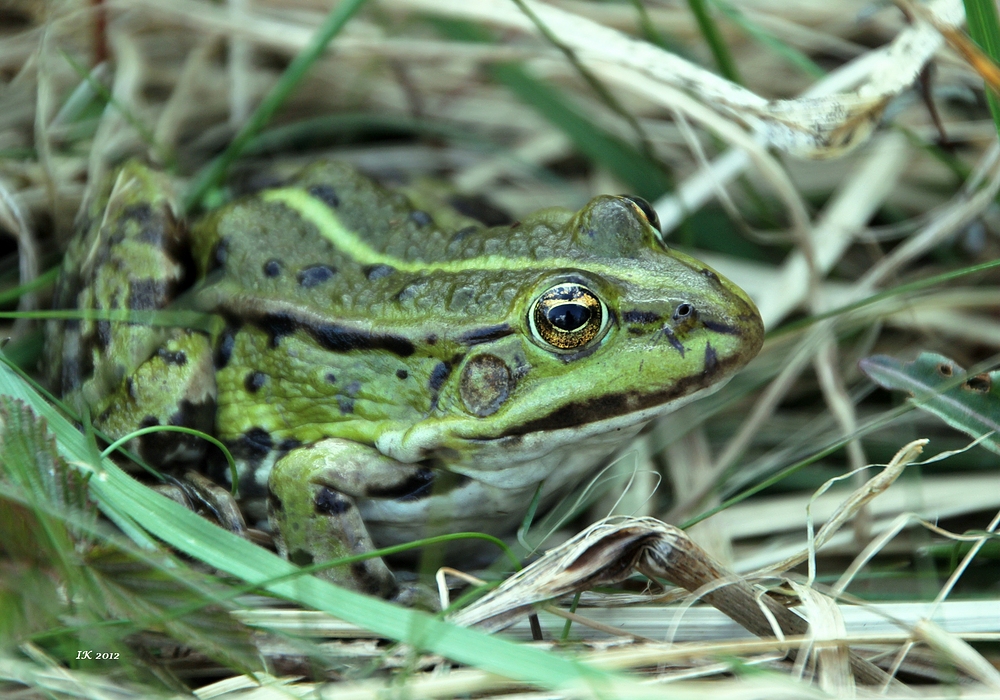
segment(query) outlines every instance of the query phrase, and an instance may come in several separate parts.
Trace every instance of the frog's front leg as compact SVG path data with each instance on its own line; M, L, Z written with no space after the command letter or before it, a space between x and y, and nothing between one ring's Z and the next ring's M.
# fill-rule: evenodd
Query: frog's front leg
M385 489L412 481L421 471L418 466L398 462L381 454L374 448L344 439L331 438L310 446L293 450L275 464L269 477L268 515L276 536L279 552L293 563L304 566L372 551L375 547L358 509L357 498L365 496L373 488ZM393 574L380 557L345 566L328 569L321 575L340 585L362 592L388 598L396 596L399 590Z

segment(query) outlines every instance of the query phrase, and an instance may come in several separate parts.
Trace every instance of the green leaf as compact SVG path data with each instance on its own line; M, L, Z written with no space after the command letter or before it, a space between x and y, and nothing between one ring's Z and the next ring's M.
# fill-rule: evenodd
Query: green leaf
M908 391L916 407L934 414L951 426L977 439L991 433L981 444L995 453L1000 453L1000 371L968 375L964 369L948 358L934 353L923 353L913 362L902 362L892 357L881 355L861 359L859 366L873 381L888 389Z
M1000 19L994 0L964 0L968 28L970 36L978 44L994 63L1000 63ZM991 89L986 89L986 96L997 131L1000 132L1000 100Z
M721 73L726 79L738 84L742 82L734 60L728 46L722 36L722 32L718 27L707 6L705 0L688 0L688 4L696 19L703 36L710 48Z

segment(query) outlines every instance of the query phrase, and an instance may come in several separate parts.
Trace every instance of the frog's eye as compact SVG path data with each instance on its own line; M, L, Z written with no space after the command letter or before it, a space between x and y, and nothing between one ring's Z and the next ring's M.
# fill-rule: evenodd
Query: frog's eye
M654 208L645 200L639 197L631 195L619 195L624 199L628 201L638 213L640 213L651 226L659 232L661 228L658 216Z
M609 314L606 305L593 291L578 283L562 283L550 288L538 297L530 309L528 316L529 326L534 337L543 345L558 351L570 351L578 349L599 338L606 328Z

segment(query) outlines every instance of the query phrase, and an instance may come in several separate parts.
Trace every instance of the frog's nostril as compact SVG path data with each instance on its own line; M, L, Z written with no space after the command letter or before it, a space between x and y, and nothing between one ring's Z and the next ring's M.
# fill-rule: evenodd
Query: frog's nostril
M676 308L673 314L672 319L676 322L685 320L693 316L695 312L694 307L688 303L681 303Z

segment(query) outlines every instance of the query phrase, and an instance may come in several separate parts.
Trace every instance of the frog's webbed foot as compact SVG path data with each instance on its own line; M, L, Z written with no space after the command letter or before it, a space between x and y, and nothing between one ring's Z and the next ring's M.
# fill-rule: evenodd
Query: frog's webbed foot
M328 439L309 447L296 449L277 462L270 475L268 506L269 519L276 533L279 552L293 563L304 566L372 551L375 547L358 507L357 498L372 495L371 488L388 488L411 480L419 468L387 458L370 447L343 439ZM372 558L345 566L323 570L319 575L340 585L362 592L386 598L410 599L381 558Z

